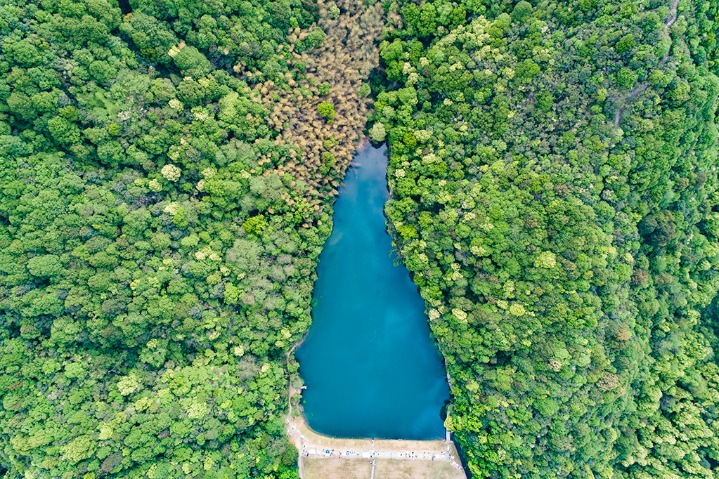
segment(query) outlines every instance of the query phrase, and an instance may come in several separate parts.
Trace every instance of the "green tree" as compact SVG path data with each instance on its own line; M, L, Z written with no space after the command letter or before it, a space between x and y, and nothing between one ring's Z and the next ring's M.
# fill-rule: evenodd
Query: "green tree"
M335 110L333 102L323 102L318 105L318 111L321 116L326 119L329 124L334 120L335 116Z

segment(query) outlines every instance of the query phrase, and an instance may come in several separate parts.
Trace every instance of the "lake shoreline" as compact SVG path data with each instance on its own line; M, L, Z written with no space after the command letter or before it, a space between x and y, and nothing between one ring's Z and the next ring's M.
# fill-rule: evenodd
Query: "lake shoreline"
M368 468L371 472L375 470L388 469L385 477L391 478L392 471L411 471L413 477L435 477L439 479L467 479L457 448L452 440L414 440L334 438L320 434L310 428L302 414L295 417L288 416L285 422L287 435L298 451L298 463L300 479L324 479L328 477L338 477L338 470L347 473L352 472L359 476Z
M375 149L365 138L359 145L336 201L332 220L333 228L323 248L317 268L317 279L313 292L312 324L304 342L295 349L301 377L306 387L300 398L307 422L317 431L334 437L368 437L430 440L447 437L442 412L449 395L444 363L429 326L425 303L405 266L397 258L385 213L385 206L389 196L387 176L388 159L385 145Z
M303 404L306 386L297 368L292 374L288 388L288 414L286 420L286 435L298 450L298 459L300 466L300 474L303 478L303 465L305 460L322 461L341 458L345 462L358 457L346 455L348 451L360 451L364 454L372 454L373 449L400 451L397 457L384 457L383 460L400 460L407 454L406 459L411 459L413 451L421 450L427 452L438 451L442 448L453 451L452 460L462 472L461 478L467 477L463 469L461 458L451 433L445 427L441 437L422 439L385 438L360 436L347 436L321 433L313 429L309 424ZM377 150L365 135L358 140L355 156L346 170L342 184L343 188L348 178L347 172L354 171L359 172L363 166L356 161L357 156L367 151ZM429 336L441 359L442 376L446 378L448 387L452 385L445 358L435 336L429 327L429 320L427 313L428 304L422 299L423 316L429 330ZM382 206L382 220L384 233L389 237L392 244L396 233L391 223L384 213L384 204L389 198L392 192L387 189ZM288 370L292 361L298 361L293 367L300 365L295 352L305 343L310 333L309 329L302 338L294 344L286 354ZM306 438L312 438L310 443L315 446L315 452L308 455L308 449ZM402 255L392 246L393 256L403 262ZM316 452L337 450L336 456ZM419 289L410 278L413 290L419 297ZM345 447L345 456L340 456L338 450ZM333 214L332 234L335 228L335 218ZM387 170L382 175L387 184ZM300 380L299 384L292 382L293 374L295 380ZM432 454L424 455L432 461ZM321 444L324 449L317 449ZM385 157L386 163L390 161Z

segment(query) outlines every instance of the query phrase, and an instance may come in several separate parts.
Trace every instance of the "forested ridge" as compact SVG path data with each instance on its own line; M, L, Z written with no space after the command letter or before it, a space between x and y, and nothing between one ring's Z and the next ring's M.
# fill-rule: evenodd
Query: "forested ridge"
M264 1L128 0L46 1L0 0L0 474L7 478L190 477L297 478L297 452L284 436L288 383L297 365L286 366L285 352L308 330L315 263L331 225L331 202L360 134L369 102L363 79L378 61L374 40L382 29L380 8L348 1L335 4L294 0Z
M679 0L436 1L399 3L403 26L390 33L381 46L383 74L374 80L384 90L377 96L370 137L390 144L389 182L394 194L386 209L399 248L429 306L429 318L452 377L452 409L447 423L465 453L469 469L477 478L570 477L641 478L714 477L719 463L719 387L716 296L719 285L719 193L717 183L717 3Z

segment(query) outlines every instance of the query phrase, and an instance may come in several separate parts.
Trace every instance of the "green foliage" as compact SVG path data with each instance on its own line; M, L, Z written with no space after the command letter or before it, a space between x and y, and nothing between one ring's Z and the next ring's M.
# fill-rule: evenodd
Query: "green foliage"
M333 103L329 102L323 102L317 105L318 111L321 116L326 119L329 124L334 120L335 114L335 109Z
M618 53L625 53L630 51L636 44L633 34L627 34L618 41L616 45L616 49Z
M371 88L369 84L365 83L363 83L359 90L359 92L360 96L365 97L369 96L371 92Z
M716 2L648 2L611 0L547 1L433 0L398 4L402 27L389 31L381 49L382 65L369 139L390 144L389 182L394 196L385 208L402 255L429 306L429 317L452 376L453 403L448 421L476 477L682 477L711 478L719 462L717 326L719 276L716 107L719 94ZM283 354L308 328L313 271L327 231L328 204L310 199L307 184L273 168L293 155L292 146L282 145L270 119L276 105L258 102L253 84L271 80L278 88L292 89L291 80L308 73L296 55L313 55L328 36L314 25L318 5L299 1L0 1L0 471L7 477L252 477L297 478L296 453L282 433L288 383ZM339 180L335 143L328 140L312 173ZM323 101L317 112L332 123L335 104Z
M330 92L331 86L328 82L325 82L318 86L318 91L320 95L324 96L328 94Z
M120 24L120 30L131 38L134 45L139 51L142 57L150 61L165 64L170 63L170 58L169 53L172 47L176 46L179 42L176 36L168 26L163 22L150 15L145 14L141 12L134 12L129 20Z
M195 47L190 46L181 49L178 51L171 50L170 56L172 56L175 66L185 75L195 78L201 78L208 74L212 70L212 66L205 56Z
M448 427L453 430L474 477L605 477L642 479L652 477L713 477L719 456L717 339L716 298L719 287L719 254L715 212L719 208L716 113L719 93L715 47L717 9L708 2L680 2L676 22L671 2L607 1L554 2L400 2L403 27L388 33L381 49L384 89L376 95L371 140L388 140L390 151L389 181L393 196L385 208L400 251L428 305L431 327L445 356L452 379L452 406ZM461 7L471 14L467 21L451 14Z
M386 137L386 130L384 126L381 122L376 122L369 131L369 135L370 139L374 142L380 143L384 141Z
M326 34L321 29L317 28L311 31L303 38L296 44L297 52L303 52L319 47L326 38Z
M324 175L330 172L337 162L336 158L330 151L326 151L321 153L322 164L320 168L320 172Z
M267 223L262 215L258 215L247 219L242 225L243 229L248 233L253 235L260 236L263 231L267 228Z
M62 265L60 259L57 255L49 254L45 255L35 256L29 259L27 263L27 268L31 275L40 278L51 278L59 274L62 270Z
M309 208L306 187L274 169L293 147L273 142L278 137L265 120L269 112L252 94L250 82L272 79L281 89L299 72L287 57L289 28L300 28L309 49L319 44L324 34L306 30L316 19L316 5L298 1L260 2L130 1L127 15L113 1L69 1L55 2L0 2L0 331L0 474L6 477L98 478L227 477L297 478L296 452L283 435L289 375L283 365L288 346L303 336L309 324L310 298L315 265L328 228L314 226L329 215L328 201ZM334 181L335 169L324 171Z

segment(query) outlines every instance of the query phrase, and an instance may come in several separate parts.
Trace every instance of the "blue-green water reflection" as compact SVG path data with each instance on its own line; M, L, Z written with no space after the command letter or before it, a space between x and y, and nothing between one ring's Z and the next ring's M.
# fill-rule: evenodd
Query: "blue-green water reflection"
M303 394L304 409L309 425L318 432L337 437L361 437L427 439L443 437L444 430L439 411L449 395L441 359L431 338L422 300L406 269L396 265L391 240L386 230L383 208L388 196L386 181L387 162L384 150L367 147L358 153L340 191L334 210L334 229L321 255L314 293L313 323L306 341L297 351L301 374L307 387Z

